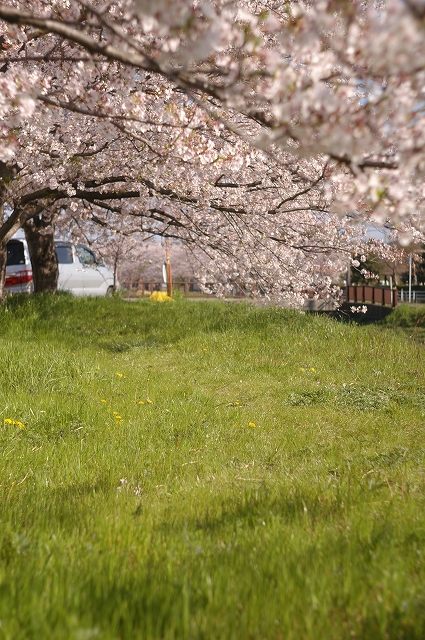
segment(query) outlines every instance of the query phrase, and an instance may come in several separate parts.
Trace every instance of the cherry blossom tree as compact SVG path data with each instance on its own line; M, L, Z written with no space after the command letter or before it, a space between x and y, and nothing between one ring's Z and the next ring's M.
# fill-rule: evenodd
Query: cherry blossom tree
M331 272L364 248L364 239L353 223L371 218L381 222L391 219L395 234L405 243L423 237L423 102L421 97L424 51L421 2L272 2L243 0L235 3L180 0L120 0L109 2L78 0L35 1L8 0L0 6L1 49L0 154L5 174L17 176L3 180L0 194L4 201L13 201L13 212L0 233L0 243L18 226L53 203L75 209L82 218L106 213L138 221L141 232L177 236L204 256L204 280L238 281L254 294L300 299L306 290L331 292Z
M273 298L285 297L300 300L307 290L329 292L331 288L331 273L341 264L341 258L363 245L356 228L329 212L332 196L325 182L327 166L324 162L301 161L280 150L271 158L262 151L255 151L236 140L236 152L231 143L234 138L221 140L211 161L200 168L195 160L179 158L175 153L153 154L150 148L135 146L134 139L126 134L105 143L96 142L92 121L84 125L90 132L89 138L67 140L77 128L82 133L85 116L70 114L58 135L59 123L55 123L51 147L42 154L33 152L34 146L29 139L18 156L21 167L16 180L10 180L5 189L5 197L13 206L13 211L0 230L0 238L5 242L19 225L24 224L34 246L35 230L42 234L39 254L52 255L54 222L61 207L67 212L61 219L61 226L72 223L76 232L98 240L109 254L115 246L115 265L122 255L120 236L159 235L177 237L191 246L205 268L202 278L206 283L215 279L221 284L238 282L254 295L262 292ZM237 168L242 151L245 166ZM67 131L70 118L79 120ZM46 251L46 243L50 238L50 251ZM99 227L93 232L93 222ZM117 160L121 175L115 166Z
M61 230L68 224L68 233L83 234L88 242L94 242L110 255L122 256L120 233L134 243L135 238L157 235L179 238L188 245L204 267L203 280L243 284L252 294L262 291L273 297L299 297L307 289L328 291L331 284L331 272L340 267L342 257L346 261L350 251L364 243L358 236L358 229L330 214L324 186L324 167L317 162L315 167L311 162L295 163L293 158L281 158L281 164L269 163L261 151L248 168L224 174L208 166L202 175L198 167L194 173L187 161L179 165L173 157L170 167L162 162L155 173L156 180L142 178L137 164L137 181L120 189L103 186L102 193L77 190L65 216L60 220ZM172 168L176 188L170 189L169 172ZM94 230L93 223L102 231Z
M9 0L1 5L0 18L4 20L4 45L14 53L3 58L11 67L4 80L10 99L3 99L3 112L13 104L17 117L35 109L34 100L121 117L125 128L142 100L145 115L151 102L143 85L153 77L164 90L165 100L156 112L158 120L171 124L182 118L178 105L191 100L198 105L205 116L268 148L275 143L297 154L315 156L320 152L335 161L336 176L341 182L339 206L349 212L359 201L378 217L396 218L412 212L412 196L423 198L419 186L423 169L423 113L421 92L425 50L422 21L425 10L420 0L359 1L277 2L242 0L236 2L121 0L109 2L78 0L58 0L52 3ZM63 78L44 73L43 64L65 61L73 61L73 68ZM89 77L93 80L107 66L110 83L96 82L88 95L80 92ZM12 147L10 128L4 127L3 157L10 155ZM260 125L247 133L234 114ZM112 83L122 98L118 110L107 87ZM28 65L31 60L38 63L37 71ZM173 92L179 92L179 100L172 99ZM144 117L142 131L148 126ZM396 183L390 176L397 172Z
M81 231L88 222L95 222L102 231L98 236L111 239L111 231L121 231L128 237L136 233L177 237L193 247L193 251L207 269L202 277L204 281L241 282L252 294L261 291L273 297L299 298L307 288L329 291L331 266L339 263L341 254L349 254L357 234L346 221L341 222L329 209L332 201L332 191L325 182L328 165L324 160L300 160L277 148L273 155L255 149L231 132L225 131L218 136L214 126L193 124L198 107L190 105L187 111L193 115L192 124L171 128L188 138L184 146L174 144L166 127L151 135L152 142L147 144L120 126L89 114L66 110L43 103L26 121L23 117L17 135L20 144L15 152L16 178L4 183L4 196L14 211L0 229L0 241L4 244L19 225L39 232L43 241L38 256L52 254L53 222L60 208L66 210L65 218ZM45 250L50 239L50 252ZM94 240L96 233L88 231Z

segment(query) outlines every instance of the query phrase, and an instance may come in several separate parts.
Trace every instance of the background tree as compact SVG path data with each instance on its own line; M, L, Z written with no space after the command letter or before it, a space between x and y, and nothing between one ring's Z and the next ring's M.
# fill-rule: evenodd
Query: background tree
M418 253L418 258L415 265L417 281L418 285L425 286L425 248L423 244L421 248L423 250Z

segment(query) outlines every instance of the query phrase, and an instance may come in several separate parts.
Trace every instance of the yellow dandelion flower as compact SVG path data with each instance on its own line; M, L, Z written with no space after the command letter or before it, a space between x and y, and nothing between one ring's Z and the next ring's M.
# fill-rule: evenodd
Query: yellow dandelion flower
M256 427L256 424L253 422L249 422L248 425L250 427Z
M153 401L149 399L148 398L146 402L150 404L150 403L154 402Z
M136 404L143 405L146 403L144 401L138 401L138 403Z
M102 404L103 403L106 403L107 402L106 399L101 399Z
M207 348L203 348L204 351L207 351Z
M117 371L116 376L120 377L124 377L124 374L118 372Z
M4 419L4 421L5 424L15 425L19 427L20 429L24 429L25 427L25 425L20 421L16 421L12 419L8 418Z
M305 369L303 368L301 368L301 372L305 372Z
M115 413L114 412L114 416L117 421L123 420L121 419L123 418L119 415Z
M239 402L235 402L235 405L238 406L241 404Z
M312 367L309 369L313 372L316 370L314 369L316 368Z

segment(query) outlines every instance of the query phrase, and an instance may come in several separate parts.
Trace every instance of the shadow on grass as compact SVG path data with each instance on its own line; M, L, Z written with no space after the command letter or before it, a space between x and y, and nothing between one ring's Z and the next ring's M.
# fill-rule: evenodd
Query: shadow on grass
M206 506L204 514L190 517L181 516L177 519L171 519L158 525L158 530L166 536L179 529L197 531L201 530L213 535L217 535L226 530L236 530L242 528L249 530L264 526L270 519L283 523L298 524L307 520L312 524L319 518L325 522L332 522L346 517L346 510L342 498L336 498L332 499L299 492L294 495L279 493L278 495L263 482L259 482L255 488L245 491L242 497L238 497ZM235 480L235 486L239 481Z

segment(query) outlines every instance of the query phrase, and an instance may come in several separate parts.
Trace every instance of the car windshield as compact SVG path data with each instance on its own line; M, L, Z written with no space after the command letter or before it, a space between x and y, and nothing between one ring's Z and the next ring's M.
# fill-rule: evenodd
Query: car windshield
M7 245L7 261L6 266L25 264L25 259L24 246L22 242L18 241L9 241Z
M72 247L65 245L57 245L55 248L58 261L59 264L72 264L73 260Z

